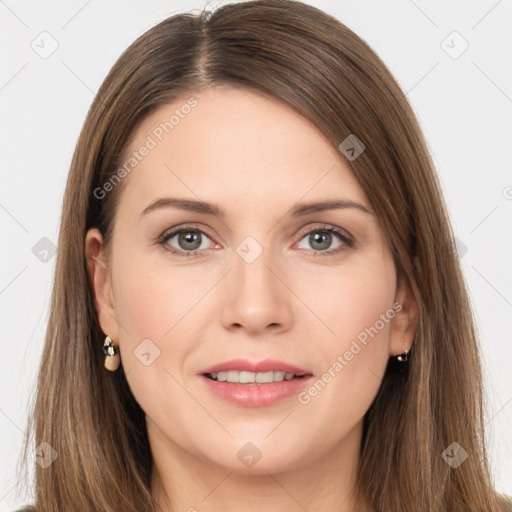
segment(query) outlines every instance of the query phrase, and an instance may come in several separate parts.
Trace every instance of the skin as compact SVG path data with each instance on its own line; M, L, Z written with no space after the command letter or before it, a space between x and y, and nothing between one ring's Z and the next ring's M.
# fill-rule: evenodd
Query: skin
M417 304L409 289L398 282L391 254L374 215L351 208L324 211L293 219L288 212L297 203L342 198L372 208L350 170L349 164L312 125L283 104L253 92L215 87L194 95L198 103L123 181L109 260L105 256L102 236L96 228L87 232L86 251L101 327L118 345L131 391L145 412L154 463L152 491L163 511L292 511L305 509L310 512L370 510L363 498L352 497L364 416L376 395L389 358L410 348L417 325ZM270 406L258 408L239 407L208 392L198 373L208 366L235 358L282 360L305 369L318 378L348 349L357 335L375 323L395 302L404 306L320 392L304 405L294 395ZM226 212L223 217L165 207L140 215L154 200L168 196L214 202ZM184 252L192 250L175 236L159 245L157 238L171 228L191 224L207 233L197 250L202 256L184 258L174 255L165 247ZM152 130L187 101L188 96L156 111L140 125L127 147L127 155L141 147ZM351 248L333 233L331 240L317 245L309 234L322 233L322 225L336 226L350 234L356 242ZM264 251L250 264L235 249L248 235L254 238ZM249 441L261 451L261 459L249 469L237 458L238 451ZM137 347L145 338L151 360L159 349L159 356L147 366L136 357Z

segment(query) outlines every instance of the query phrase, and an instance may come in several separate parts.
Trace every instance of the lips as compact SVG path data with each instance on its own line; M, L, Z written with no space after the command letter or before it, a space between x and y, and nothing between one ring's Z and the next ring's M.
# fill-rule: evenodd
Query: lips
M301 376L312 375L312 373L305 369L277 360L268 359L256 362L245 359L234 359L211 366L200 371L199 373L204 375L230 371L242 371L255 373L276 372L282 372L295 375L299 377Z
M312 373L307 370L291 364L276 360L250 361L246 359L235 359L205 368L200 372L200 381L207 391L236 406L257 408L270 406L297 395L313 378ZM272 381L268 381L269 375L272 375ZM255 382L251 381L254 376ZM226 382L226 380L235 382Z

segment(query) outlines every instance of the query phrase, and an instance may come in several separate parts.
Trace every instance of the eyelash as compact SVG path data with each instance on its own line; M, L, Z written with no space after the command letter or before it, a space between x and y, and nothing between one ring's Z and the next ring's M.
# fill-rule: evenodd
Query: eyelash
M332 256L337 254L347 248L353 248L355 244L353 239L342 230L334 226L322 224L323 225L316 226L308 231L301 233L299 241L303 240L307 236L314 232L325 233L329 233L338 236L346 247L338 248L334 250L320 251L308 250L316 255L320 254L323 256ZM204 256L200 253L205 250L185 251L179 251L168 245L168 241L176 235L185 232L199 233L211 239L211 237L204 231L196 227L190 226L182 226L180 228L165 232L158 238L157 243L162 246L167 251L177 256L186 258L191 257L199 257Z

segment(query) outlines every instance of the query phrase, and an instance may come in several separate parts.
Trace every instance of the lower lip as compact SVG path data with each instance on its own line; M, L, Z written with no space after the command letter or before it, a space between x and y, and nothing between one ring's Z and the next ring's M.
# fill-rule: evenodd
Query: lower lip
M215 381L203 375L200 376L210 391L222 398L238 405L246 407L263 407L272 405L288 397L298 394L307 384L313 376L308 376L297 379L286 380L264 384L241 384Z

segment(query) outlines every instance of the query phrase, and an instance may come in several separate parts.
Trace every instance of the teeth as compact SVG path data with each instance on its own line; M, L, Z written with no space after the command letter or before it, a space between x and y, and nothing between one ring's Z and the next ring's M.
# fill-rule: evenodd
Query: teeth
M264 384L262 383L280 382L284 380L290 380L294 378L294 373L286 373L282 371L273 371L256 373L245 371L223 371L225 372L212 373L211 376L214 380L221 382L240 383L240 384L253 383Z

